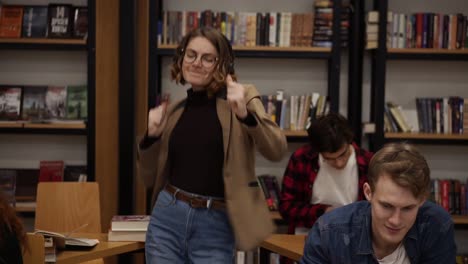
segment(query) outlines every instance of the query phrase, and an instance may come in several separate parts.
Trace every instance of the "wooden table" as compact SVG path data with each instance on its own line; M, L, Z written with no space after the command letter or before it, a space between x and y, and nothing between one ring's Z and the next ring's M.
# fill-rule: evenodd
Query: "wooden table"
M260 263L269 263L269 253L273 252L278 254L289 258L296 261L299 261L303 254L306 237L305 235L297 235L277 234L273 234L268 238L261 243L260 248Z
M69 250L57 251L57 264L71 264L113 256L125 253L133 252L141 250L144 250L145 244L142 242L107 242L107 234L98 234L80 233L72 236L79 237L96 238L100 240L99 244L98 244L93 248L89 250Z

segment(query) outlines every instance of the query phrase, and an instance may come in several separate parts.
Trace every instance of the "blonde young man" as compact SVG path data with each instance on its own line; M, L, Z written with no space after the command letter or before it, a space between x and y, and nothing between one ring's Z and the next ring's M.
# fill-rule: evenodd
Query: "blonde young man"
M324 215L316 222L308 236L304 250L304 256L299 263L393 263L397 264L422 263L426 264L455 263L456 251L454 236L453 222L450 215L441 207L426 200L430 190L430 172L425 158L410 145L402 143L386 145L374 155L369 166L369 182L364 184L364 193L367 201L358 202L334 210Z

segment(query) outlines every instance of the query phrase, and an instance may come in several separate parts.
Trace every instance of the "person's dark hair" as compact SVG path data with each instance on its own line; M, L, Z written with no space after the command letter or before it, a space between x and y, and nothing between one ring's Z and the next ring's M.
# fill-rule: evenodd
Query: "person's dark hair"
M17 217L15 209L11 206L7 198L4 194L0 192L0 231L1 229L0 238L0 247L3 247L7 243L11 243L11 241L6 241L5 233L3 232L8 232L15 236L20 244L21 244L23 249L28 249L26 241L26 234L23 225L18 217Z
M192 39L196 37L203 37L210 41L216 49L218 53L218 60L217 60L213 75L213 81L208 88L208 91L212 94L216 93L220 88L225 86L226 78L227 74L230 74L235 82L237 80L234 69L234 54L229 40L221 33L217 30L211 27L201 27L191 31L185 35L176 50L176 54L173 58L173 63L171 67L171 78L176 81L177 84L185 84L186 82L182 73L182 65L185 52L187 46Z
M401 186L409 189L416 198L425 198L430 192L430 170L426 160L417 150L414 146L406 143L391 143L386 145L375 154L370 161L368 175L368 180L371 190L375 190L376 184L380 176L385 173L390 176L395 183Z
M322 116L315 120L311 122L310 126L307 130L309 142L313 148L319 152L329 152L331 153L336 152L342 148L344 144L351 144L354 136L346 118L341 115L337 113L329 113L329 114Z

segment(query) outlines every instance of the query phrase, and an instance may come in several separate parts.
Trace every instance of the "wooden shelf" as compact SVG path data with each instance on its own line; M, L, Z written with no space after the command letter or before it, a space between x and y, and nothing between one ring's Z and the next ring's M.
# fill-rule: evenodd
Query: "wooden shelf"
M454 222L454 224L468 224L468 215L452 215L452 218Z
M317 47L279 47L257 46L248 47L244 46L232 46L236 57L264 58L279 58L320 59L326 59L330 58L331 54L331 48ZM173 56L177 45L160 45L157 49L158 55L163 56Z
M421 48L401 49L391 48L387 50L387 59L400 60L443 60L464 61L468 60L468 49L425 49Z
M420 48L407 48L403 49L399 48L390 48L386 51L389 53L393 53L412 54L468 54L468 49L440 49Z
M53 50L51 51L60 50L87 50L87 39L64 39L42 38L0 38L0 49L25 50Z
M71 45L86 45L86 40L84 39L64 39L42 38L0 38L0 43L19 44L50 44Z
M21 128L23 127L23 123L11 122L0 122L0 128Z
M68 123L20 123L11 123L7 122L5 123L0 123L0 133L7 134L15 133L16 134L62 134L85 135L87 132L87 127L85 123L74 122Z
M283 220L283 219L280 214L279 211L270 211L270 215L272 220L276 221L277 220Z
M50 123L46 124L30 123L25 123L24 126L24 128L43 129L85 129L86 127L87 126L83 123Z
M305 130L295 131L287 130L283 130L283 134L284 133L286 137L306 137L308 136L306 131Z
M15 208L16 212L23 213L31 213L35 212L36 208L35 206L25 206L18 204L17 204Z
M250 46L252 47L244 46L233 46L233 50L236 51L246 50L253 51L270 51L285 52L283 51L292 52L331 52L331 48L321 47L280 47L258 46ZM162 49L174 49L178 46L176 45L161 45L157 48Z
M415 139L434 140L468 140L468 134L445 134L425 133L385 133L385 138L388 139Z

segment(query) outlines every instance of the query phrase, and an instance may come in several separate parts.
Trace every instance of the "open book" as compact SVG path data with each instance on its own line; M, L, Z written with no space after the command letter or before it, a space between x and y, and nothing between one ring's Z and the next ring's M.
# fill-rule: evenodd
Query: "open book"
M59 233L49 231L41 230L37 230L33 233L44 235L42 236L48 237L52 237L57 247L62 249L68 247L66 246L77 247L93 247L99 243L99 239L82 238L70 237L66 235Z

